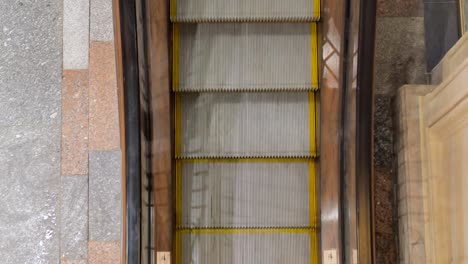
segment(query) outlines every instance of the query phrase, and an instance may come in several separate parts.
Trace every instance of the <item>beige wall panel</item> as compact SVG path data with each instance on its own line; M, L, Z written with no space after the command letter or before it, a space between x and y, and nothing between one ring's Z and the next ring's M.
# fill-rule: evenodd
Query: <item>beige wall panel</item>
M424 193L425 197L424 204L427 211L426 240L427 263L467 263L465 247L468 243L468 237L466 228L468 200L466 195L468 168L466 164L466 159L468 152L468 85L468 58L455 69L446 80L431 93L421 98L422 128L422 141L423 145L422 158L423 164L422 168Z
M398 211L399 235L399 251L400 263L425 264L425 247L424 224L423 191L423 187L421 169L421 157L420 116L419 112L420 106L420 97L431 92L436 86L424 85L406 85L399 89L397 96L397 136L396 148L398 151Z

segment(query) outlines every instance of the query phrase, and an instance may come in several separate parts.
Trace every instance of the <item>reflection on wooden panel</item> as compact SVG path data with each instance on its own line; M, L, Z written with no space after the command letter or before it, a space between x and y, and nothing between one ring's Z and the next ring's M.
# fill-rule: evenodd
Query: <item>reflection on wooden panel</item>
M172 139L171 127L172 121L171 106L169 63L169 28L168 21L169 7L168 1L164 0L156 0L154 1L147 1L148 22L148 34L149 80L151 101L152 123L152 131L151 140L154 197L155 205L154 246L155 251L172 251L173 239L173 218L172 183L172 154L171 149Z
M342 193L343 213L343 222L344 232L343 237L346 248L343 253L345 255L346 263L355 263L352 261L357 260L357 230L358 232L356 209L357 209L356 200L356 129L357 115L356 100L357 84L358 52L360 1L351 0L350 20L348 25L350 34L349 38L347 70L346 82L347 82L345 101L344 122L343 126L344 136L344 142L343 149L344 155L343 159L344 164L343 181L344 181Z
M321 114L320 121L320 157L321 197L321 251L336 249L340 253L339 195L340 161L340 140L341 118L340 111L342 91L342 80L343 52L344 12L344 1L334 0L324 1L322 17L322 73L320 97Z

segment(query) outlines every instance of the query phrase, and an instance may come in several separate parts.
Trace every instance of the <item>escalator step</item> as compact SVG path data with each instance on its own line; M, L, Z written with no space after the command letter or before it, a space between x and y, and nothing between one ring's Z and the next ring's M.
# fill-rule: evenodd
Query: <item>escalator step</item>
M180 93L176 95L175 146L176 158L231 157L315 157L317 153L315 133L316 129L315 92L278 92L276 93Z
M317 25L313 23L266 24L264 23L244 24L226 23L228 24L176 24L174 28L173 45L173 90L181 92L196 91L202 92L217 91L308 91L318 89L318 40Z
M171 20L174 22L193 22L197 23L218 22L305 22L318 21L320 17L320 1L316 0L290 0L288 1L280 0L200 0L196 1L190 0L171 0Z

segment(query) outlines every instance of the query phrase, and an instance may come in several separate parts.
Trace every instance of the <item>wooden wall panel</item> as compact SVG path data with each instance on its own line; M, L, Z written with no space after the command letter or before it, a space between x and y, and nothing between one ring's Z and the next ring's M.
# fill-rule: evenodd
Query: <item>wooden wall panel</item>
M161 251L172 251L173 245L173 224L174 216L173 197L172 192L173 188L172 165L172 127L170 76L169 67L170 63L169 36L169 2L165 0L147 0L148 34L148 47L149 81L151 102L152 122L152 138L151 142L154 198L155 205L154 240L154 247L156 252Z
M323 1L322 19L321 23L322 27L322 76L320 86L320 169L320 177L321 220L321 248L322 252L331 252L328 250L335 250L338 257L341 253L340 244L340 203L339 199L340 181L340 155L341 133L341 104L343 83L342 76L343 71L344 25L345 12L344 11L345 5L344 1L336 0ZM322 255L322 261L326 256Z

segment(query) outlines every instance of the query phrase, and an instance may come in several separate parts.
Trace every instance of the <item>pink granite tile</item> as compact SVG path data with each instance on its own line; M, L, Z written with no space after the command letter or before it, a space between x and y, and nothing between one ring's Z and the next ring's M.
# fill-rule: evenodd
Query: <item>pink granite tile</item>
M89 241L88 256L88 264L120 264L120 256L121 254L120 249L120 245L118 241Z
M62 91L62 139L61 162L61 171L62 175L88 175L88 111L88 70L65 70L63 74Z
M91 150L115 150L120 148L119 125L117 89L116 72L114 46L113 42L95 42L91 42L90 53L90 65L89 74L90 82L89 105L89 123L90 127L89 134L89 146Z

